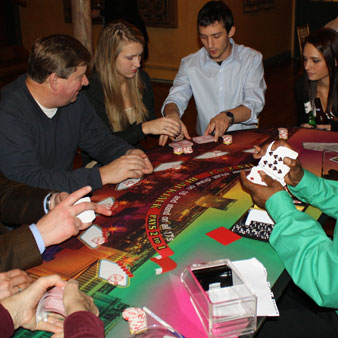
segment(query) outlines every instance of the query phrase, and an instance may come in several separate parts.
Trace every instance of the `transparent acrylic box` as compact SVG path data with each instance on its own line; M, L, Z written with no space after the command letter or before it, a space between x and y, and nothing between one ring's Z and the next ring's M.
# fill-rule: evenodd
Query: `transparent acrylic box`
M181 279L190 296L193 305L207 333L209 338L229 337L250 337L255 330L257 322L256 297L249 285L247 285L233 264L227 259L223 259L206 263L188 265L181 275Z

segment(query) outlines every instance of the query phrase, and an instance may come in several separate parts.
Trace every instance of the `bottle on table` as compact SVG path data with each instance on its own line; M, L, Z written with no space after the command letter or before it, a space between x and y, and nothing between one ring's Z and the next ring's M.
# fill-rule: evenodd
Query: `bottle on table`
M310 101L307 100L304 104L305 111L308 116L308 124L315 128L316 126L316 120L314 112L313 114L313 109L311 104Z
M315 102L316 116L316 124L329 124L329 119L327 115L323 110L320 99L319 98L315 98Z

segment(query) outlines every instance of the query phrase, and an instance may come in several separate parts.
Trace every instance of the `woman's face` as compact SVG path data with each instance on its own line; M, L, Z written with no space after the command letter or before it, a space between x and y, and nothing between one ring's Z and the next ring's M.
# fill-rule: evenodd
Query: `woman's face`
M135 42L126 42L123 46L121 51L118 56L115 63L118 74L123 78L131 79L135 76L141 63L141 58L143 51L143 47L141 43Z
M304 47L303 53L304 61L304 68L308 75L309 80L314 81L322 80L329 77L328 67L327 66L323 54L313 45L307 42Z

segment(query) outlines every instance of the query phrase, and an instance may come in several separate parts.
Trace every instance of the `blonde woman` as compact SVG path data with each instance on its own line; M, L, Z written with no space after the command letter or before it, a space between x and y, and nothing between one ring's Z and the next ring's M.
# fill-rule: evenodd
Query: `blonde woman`
M180 134L180 124L172 119L164 117L155 119L153 103L153 92L149 76L140 68L144 41L143 35L137 28L126 22L119 21L107 25L100 34L94 59L93 71L89 75L89 86L84 90L89 100L94 106L98 115L111 129L114 134L122 138L132 145L137 145L147 134L160 135L167 135L173 139Z

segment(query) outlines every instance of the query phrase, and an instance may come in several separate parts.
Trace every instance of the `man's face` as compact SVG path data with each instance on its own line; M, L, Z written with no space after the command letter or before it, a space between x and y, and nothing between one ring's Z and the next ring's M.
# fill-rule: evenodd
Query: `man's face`
M88 86L89 82L86 75L87 66L78 66L75 72L70 75L67 79L58 78L58 87L59 107L61 107L76 101L80 90L81 90L82 86Z
M225 60L231 53L231 48L230 39L234 34L235 30L234 26L230 29L229 34L226 30L222 22L217 21L207 27L199 26L199 33L201 41L203 45L206 49L210 57L217 62Z

